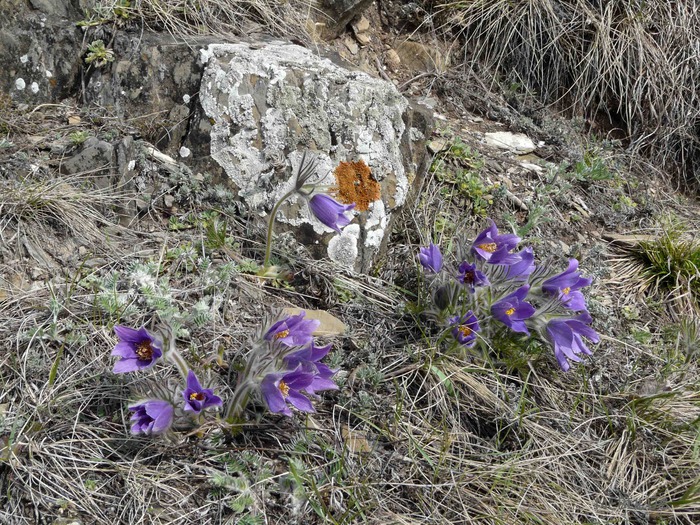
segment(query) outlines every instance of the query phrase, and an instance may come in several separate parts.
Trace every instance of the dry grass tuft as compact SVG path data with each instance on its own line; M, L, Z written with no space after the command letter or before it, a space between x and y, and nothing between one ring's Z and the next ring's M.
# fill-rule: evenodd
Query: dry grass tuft
M303 40L309 41L306 23L313 8L309 2L302 0L294 0L280 3L274 0L205 0L194 2L187 0L170 0L166 2L155 0L133 0L124 8L124 0L116 8L114 0L98 0L95 10L107 19L113 19L121 23L137 19L152 29L164 30L175 36L183 38L195 36L213 35L225 37L270 34L278 36L294 37Z
M491 67L502 73L508 83L518 83L538 94L544 101L562 103L593 120L608 120L608 127L620 127L631 140L631 151L646 153L663 165L685 173L689 181L700 182L700 141L696 127L700 114L700 98L696 80L699 66L700 12L694 2L637 2L629 0L618 2L579 0L531 0L525 1L495 0L443 3L439 7L445 31L459 33L463 38L462 54L469 68Z

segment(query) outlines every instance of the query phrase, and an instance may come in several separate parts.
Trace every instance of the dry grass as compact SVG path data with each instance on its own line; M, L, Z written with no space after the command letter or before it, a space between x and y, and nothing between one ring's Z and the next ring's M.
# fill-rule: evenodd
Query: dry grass
M304 0L294 0L282 3L274 0L205 0L197 2L186 0L170 0L166 2L155 0L131 0L125 8L125 0L97 0L95 10L103 19L112 20L122 25L135 20L155 30L164 30L175 36L185 38L195 36L215 35L223 37L240 36L249 37L256 34L260 37L264 34L297 38L303 40L309 41L306 23L311 12L315 10L312 4Z
M560 374L551 356L536 360L518 374L497 366L443 353L423 326L399 306L409 297L379 278L340 273L326 262L312 262L300 251L291 256L280 246L279 257L292 257L292 266L300 271L296 289L262 287L238 272L212 288L207 276L226 260L224 252L211 253L210 267L185 254L185 245L202 245L205 227L162 235L141 235L141 245L127 239L101 268L73 268L74 277L64 283L15 294L0 306L0 521L14 525L63 518L89 523L300 523L693 524L700 518L698 452L698 362L689 359L670 372L660 369L655 347L638 348L607 339L595 351L597 356L577 373ZM189 359L208 369L223 397L229 396L230 370L214 366L212 358L222 347L227 364L239 357L268 305L311 307L326 304L349 325L347 335L330 357L341 370L339 394L325 395L314 416L289 420L251 410L251 424L241 435L228 439L215 423L204 426L200 435L173 434L160 439L130 437L125 405L139 396L145 377L167 384L175 380L174 371L118 377L110 373L111 326L117 322L139 324L153 319L154 293L183 313L207 297L212 305L207 320L193 324L180 345ZM399 230L418 236L417 223L424 236L439 212L453 213L449 203L442 202L435 179L429 176L423 194ZM408 285L413 281L415 245L394 243L381 275ZM150 263L163 284L148 293L136 285ZM648 355L651 363L620 376L625 367ZM70 230L49 220L43 227ZM645 387L650 371L658 386ZM230 234L241 236L240 225L232 224ZM608 370L596 362L607 355ZM32 208L13 208L26 217ZM466 233L473 225L458 226Z
M463 58L469 68L491 67L500 72L507 83L519 83L548 102L558 102L595 121L609 120L608 128L618 126L631 139L631 151L649 154L663 166L684 172L689 181L699 182L699 141L696 126L700 113L699 95L696 80L699 66L700 11L694 2L638 2L627 0L619 2L576 0L471 0L443 3L437 7L445 31L463 36Z

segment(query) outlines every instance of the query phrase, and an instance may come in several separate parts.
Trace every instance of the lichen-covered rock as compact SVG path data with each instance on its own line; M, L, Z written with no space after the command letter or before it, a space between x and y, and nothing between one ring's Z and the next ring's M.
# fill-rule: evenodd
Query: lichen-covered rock
M196 103L196 97L203 68L198 59L198 46L205 44L204 40L184 42L164 33L137 33L117 32L113 41L114 61L100 68L90 70L85 93L87 101L110 109L139 130L140 134L161 150L175 156L178 154L187 131L189 120Z
M61 100L77 91L80 77L82 33L75 24L81 15L71 0L32 1L30 5L24 0L2 0L0 10L0 93L6 93L17 102L35 105Z
M303 202L293 200L278 216L279 221L294 226L306 225L296 230L302 241L347 267L367 271L387 240L392 213L405 202L423 159L424 146L412 147L426 135L427 120L421 119L421 130L413 127L411 106L392 84L357 71L351 71L300 46L279 42L264 44L215 44L201 50L202 60L206 65L199 94L200 103L207 118L200 121L211 134L211 157L222 166L239 191L239 195L252 207L263 212L292 187L291 173L297 168L303 149L315 150L319 161L315 180L330 185L339 185L334 173L340 162L364 162L369 167L372 179L378 183L378 199L372 201L340 235L330 238L331 230L313 217ZM357 184L361 184L364 176L358 171Z

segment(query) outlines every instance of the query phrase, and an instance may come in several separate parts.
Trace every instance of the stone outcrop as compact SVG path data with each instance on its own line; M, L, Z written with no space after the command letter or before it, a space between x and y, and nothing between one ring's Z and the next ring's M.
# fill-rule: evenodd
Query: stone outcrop
M412 147L425 137L427 122L424 118L418 128L412 122L413 112L408 102L391 83L345 68L302 47L281 41L262 44L214 44L202 50L202 61L206 64L199 93L199 101L206 117L200 123L210 128L212 158L222 166L239 191L239 195L254 209L269 210L277 199L290 190L294 181L290 175L298 164L304 149L312 149L320 160L315 183L337 185L332 172L340 162L362 160L368 165L374 178L380 185L380 198L371 203L342 233L327 237L332 231L312 216L303 202L291 202L278 217L279 221L299 228L300 238L308 245L317 246L318 255L327 255L345 267L367 271L389 236L392 213L405 203L411 187L421 169L424 147Z
M16 102L32 105L58 101L77 92L80 82L82 34L76 23L80 18L79 4L70 0L3 0L0 10L0 92L7 94Z
M183 144L191 115L196 105L196 98L203 69L199 59L198 48L210 42L206 40L192 40L185 42L163 33L132 33L120 32L115 35L113 43L115 59L108 67L96 68L89 73L85 95L87 101L109 109L138 130L141 135L160 149L176 157Z

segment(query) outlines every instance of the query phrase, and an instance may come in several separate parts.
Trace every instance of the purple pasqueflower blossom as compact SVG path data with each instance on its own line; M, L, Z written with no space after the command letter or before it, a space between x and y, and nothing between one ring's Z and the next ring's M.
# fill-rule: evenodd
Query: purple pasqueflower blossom
M509 280L527 280L528 276L535 270L534 257L534 253L532 247L528 247L516 253L508 253L506 246L503 246L493 254L489 261L490 264L502 267L502 279Z
M312 343L313 339L312 333L320 326L320 321L313 319L304 320L306 313L303 311L297 315L288 316L274 323L267 331L264 336L264 339L270 341L278 341L288 346L305 346Z
M155 364L156 360L162 356L161 343L143 327L139 328L138 330L124 326L117 325L113 328L120 341L119 341L111 353L111 355L120 357L120 360L114 364L113 373L125 373L149 368Z
M134 412L130 419L132 421L131 432L134 434L142 433L147 434L160 434L168 430L172 424L173 420L173 407L170 402L156 399L152 399L138 402L137 404L131 405L128 408Z
M330 344L324 347L316 347L312 341L310 346L285 356L284 363L289 370L299 369L304 372L315 374L312 381L304 390L311 395L315 395L317 391L330 390L335 390L339 387L330 379L337 371L330 368L325 364L319 361L327 355L332 346Z
M574 318L556 318L549 321L546 326L546 333L547 337L554 347L554 352L560 367L564 371L568 371L570 367L568 360L579 362L582 361L579 354L591 355L592 353L583 340L582 336L587 338L594 343L599 342L599 335L588 325L592 321L591 317L586 311Z
M212 389L203 389L194 372L189 370L186 381L187 387L183 392L183 396L185 400L184 410L193 412L199 414L203 410L211 406L222 406L222 400L214 394Z
M473 347L476 342L476 332L480 330L480 327L477 319L471 310L461 317L459 315L452 317L449 321L452 327L452 334L457 341L462 345L468 347Z
M443 259L439 247L432 243L427 247L421 247L418 257L420 263L426 271L434 273L439 273L442 267Z
M529 285L524 285L512 293L504 297L492 305L491 310L493 317L510 328L512 330L519 333L529 334L529 331L525 324L524 320L533 316L536 310L531 304L524 301L530 289Z
M487 286L491 284L485 274L477 269L475 264L471 264L465 260L459 265L458 269L459 273L457 277L457 280L468 287L471 293L475 293L475 287L480 286Z
M507 252L515 248L521 240L517 235L511 234L499 234L496 224L491 220L489 220L490 225L476 237L472 245L471 252L484 260L489 261L494 253L500 249L505 248Z
M263 397L270 411L274 413L280 413L287 416L292 416L292 412L288 405L293 406L299 410L305 412L315 412L310 400L299 391L305 390L312 384L315 374L298 369L293 371L284 373L271 373L266 375L262 380L260 386Z
M585 298L579 290L582 288L591 284L592 279L582 277L577 271L579 262L575 259L570 259L567 269L563 272L552 277L546 280L542 283L542 290L546 293L552 296L558 296L566 308L576 311L586 310Z
M344 205L338 202L330 196L323 194L315 194L308 201L309 207L312 212L320 222L339 233L341 233L341 229L352 221L346 217L345 212L353 209L355 204Z

